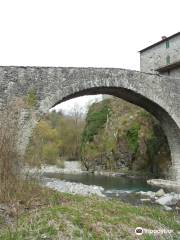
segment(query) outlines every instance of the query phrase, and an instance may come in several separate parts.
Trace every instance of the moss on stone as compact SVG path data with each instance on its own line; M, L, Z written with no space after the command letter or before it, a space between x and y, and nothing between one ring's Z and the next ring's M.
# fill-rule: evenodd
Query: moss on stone
M26 97L26 102L29 107L35 107L37 104L37 95L35 90L33 89L29 91Z

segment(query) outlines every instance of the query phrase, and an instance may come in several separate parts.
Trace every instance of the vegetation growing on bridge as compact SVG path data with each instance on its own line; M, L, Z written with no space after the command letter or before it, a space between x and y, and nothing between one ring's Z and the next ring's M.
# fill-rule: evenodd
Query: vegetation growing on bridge
M28 93L25 99L27 106L31 107L35 107L37 104L37 95L35 90L33 89L31 89Z

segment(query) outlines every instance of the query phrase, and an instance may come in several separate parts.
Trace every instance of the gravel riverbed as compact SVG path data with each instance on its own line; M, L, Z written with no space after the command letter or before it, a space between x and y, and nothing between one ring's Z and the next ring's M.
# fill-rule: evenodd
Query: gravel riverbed
M103 197L105 197L104 193L103 195L104 188L100 186L92 185L88 185L80 183L70 182L54 178L50 178L44 177L44 174L51 173L73 174L81 174L85 172L86 174L86 172L81 170L81 167L79 162L77 161L73 161L75 162L65 162L65 167L63 168L59 168L56 166L45 165L40 168L41 169L35 168L31 168L31 169L27 167L24 171L25 175L27 173L31 176L35 176L33 177L39 176L43 185L56 190L60 192L63 192L75 194L80 194L85 196L96 195Z
M101 197L105 197L104 193L103 195L104 188L100 186L91 185L87 185L80 183L68 182L61 180L50 178L43 178L43 184L48 187L56 190L62 192L70 193L75 194L80 194L85 196L96 195L97 195Z

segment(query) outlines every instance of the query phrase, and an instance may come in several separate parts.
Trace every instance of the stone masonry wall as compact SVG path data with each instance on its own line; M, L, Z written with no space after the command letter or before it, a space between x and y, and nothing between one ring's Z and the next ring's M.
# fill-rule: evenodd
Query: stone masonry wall
M153 73L155 73L155 69L167 65L166 61L166 57L169 56L170 56L170 63L180 61L180 35L178 35L173 38L169 39L169 48L166 48L166 41L163 42L159 44L140 53L140 68L142 72ZM170 76L175 77L179 77L180 79L180 73L179 75L180 69L180 68L173 70L173 74L171 76L171 70L170 72Z
M108 94L116 96L142 107L153 114L161 123L163 129L167 137L171 151L172 161L173 165L172 170L172 178L180 181L180 93L180 84L178 79L135 71L123 69L101 68L72 68L50 67L0 67L0 107L1 111L8 103L16 98L25 98L33 91L36 96L37 101L36 105L31 108L26 108L22 110L21 119L20 118L21 129L18 146L21 152L24 152L28 143L33 128L45 113L53 106L60 102L79 96L91 94Z

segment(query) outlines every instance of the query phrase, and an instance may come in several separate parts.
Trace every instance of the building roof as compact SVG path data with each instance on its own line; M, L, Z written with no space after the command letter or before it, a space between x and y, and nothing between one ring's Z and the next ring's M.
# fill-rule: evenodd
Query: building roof
M178 32L170 36L163 39L162 40L155 43L139 51L141 53L149 49L154 47L155 46L160 44L166 41L179 35L180 35L180 32Z
M172 69L176 68L180 66L180 61L176 61L178 62L174 62L170 64L162 66L154 70L161 72L165 72Z

